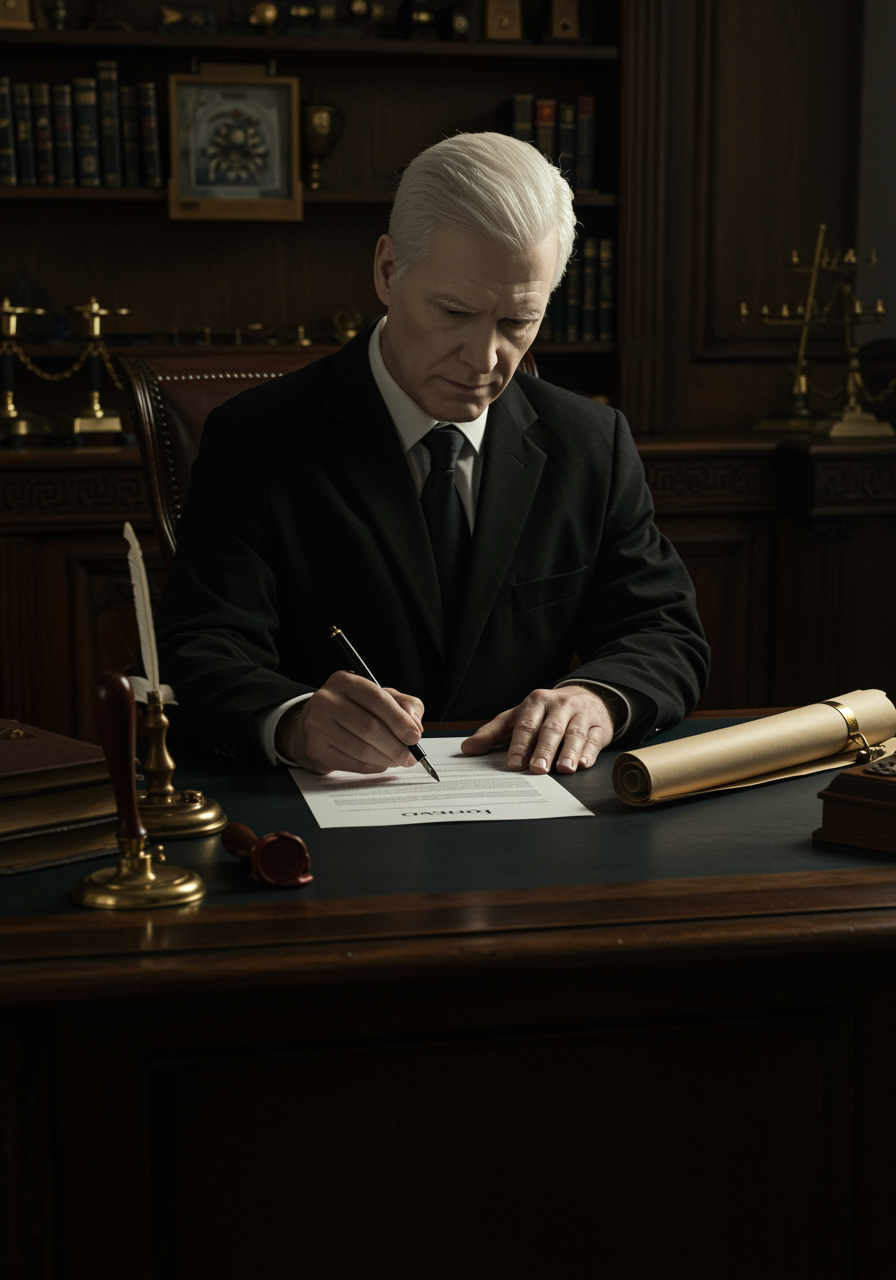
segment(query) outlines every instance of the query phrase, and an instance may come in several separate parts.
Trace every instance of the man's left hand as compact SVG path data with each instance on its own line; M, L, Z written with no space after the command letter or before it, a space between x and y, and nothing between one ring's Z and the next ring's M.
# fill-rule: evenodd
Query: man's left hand
M516 707L503 712L482 727L461 745L465 754L483 754L510 738L507 763L511 770L528 770L537 774L547 774L556 755L558 773L572 773L593 765L601 749L613 741L614 725L608 708L597 691L581 685L569 685L556 689L537 689Z

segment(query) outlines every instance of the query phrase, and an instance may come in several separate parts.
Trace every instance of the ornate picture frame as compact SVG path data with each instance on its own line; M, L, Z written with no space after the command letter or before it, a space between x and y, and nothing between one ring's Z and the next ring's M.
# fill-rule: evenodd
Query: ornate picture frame
M267 75L263 66L204 64L198 74L169 75L171 176L169 182L169 215L170 219L300 221L304 215L299 164L299 79Z

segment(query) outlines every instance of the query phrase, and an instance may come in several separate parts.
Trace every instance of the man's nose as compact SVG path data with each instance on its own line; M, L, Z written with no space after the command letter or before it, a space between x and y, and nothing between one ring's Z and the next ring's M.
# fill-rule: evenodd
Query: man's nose
M463 359L478 375L491 374L498 364L499 336L494 329L483 329L468 336L461 353Z

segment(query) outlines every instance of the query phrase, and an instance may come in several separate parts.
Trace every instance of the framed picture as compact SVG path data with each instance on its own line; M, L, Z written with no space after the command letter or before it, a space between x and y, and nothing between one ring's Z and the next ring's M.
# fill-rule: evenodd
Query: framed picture
M171 170L169 185L169 216L173 219L240 220L302 220L303 210L299 163L299 81L295 78L268 76L260 66L203 65L199 74L169 75Z

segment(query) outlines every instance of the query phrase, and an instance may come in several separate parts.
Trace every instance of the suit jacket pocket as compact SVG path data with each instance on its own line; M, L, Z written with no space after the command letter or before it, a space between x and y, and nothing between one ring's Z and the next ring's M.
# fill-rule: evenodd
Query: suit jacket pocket
M578 569L568 572L526 582L511 584L512 610L516 613L543 606L576 596L580 593L590 569L588 564Z

